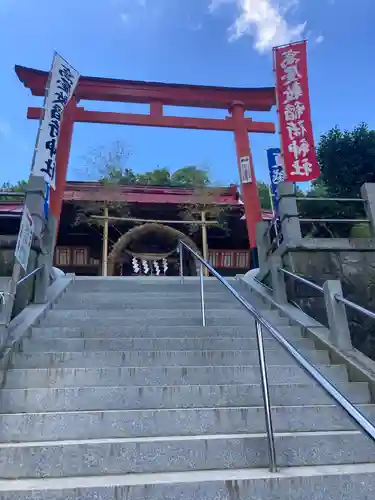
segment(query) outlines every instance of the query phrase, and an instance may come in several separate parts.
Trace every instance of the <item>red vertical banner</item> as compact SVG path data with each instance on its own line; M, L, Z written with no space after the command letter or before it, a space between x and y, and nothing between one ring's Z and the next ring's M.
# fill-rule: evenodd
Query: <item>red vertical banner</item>
M308 83L307 64L307 52L306 41L273 48L276 80L276 87L282 151L284 160L286 180L290 182L301 182L310 181L320 176L320 171L315 150L312 125Z

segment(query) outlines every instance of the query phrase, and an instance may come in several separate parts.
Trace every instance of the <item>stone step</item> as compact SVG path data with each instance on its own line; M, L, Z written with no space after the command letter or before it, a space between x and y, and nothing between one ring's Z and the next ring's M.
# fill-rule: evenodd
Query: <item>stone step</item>
M14 358L13 366L19 368L68 367L74 368L95 367L126 366L134 367L139 366L145 367L150 366L201 366L252 365L257 365L259 361L258 350L236 350L202 351L198 350L186 351L101 351L67 352L36 352L17 354ZM293 362L293 358L279 346L276 350L266 350L266 361L270 364L288 365ZM301 349L300 352L308 358L312 363L329 364L329 356L327 351L321 351Z
M101 311L95 310L73 310L66 309L62 310L54 309L48 312L47 319L51 318L70 320L85 318L93 320L103 318L103 314L107 319L114 318L121 320L127 319L129 321L136 320L141 313L143 317L156 322L160 319L167 318L182 318L201 317L201 312L200 307L185 310L173 309L161 309L157 310L145 308L131 309L127 311L122 308ZM245 319L252 318L251 314L245 309L231 312L218 308L208 311L208 317L216 316L221 319L229 316L237 317L241 317ZM270 321L278 321L286 318L281 316L277 311L264 310L259 312L264 315L264 317Z
M0 413L29 413L74 411L166 409L192 408L260 406L264 403L259 382L251 385L192 385L170 386L129 386L49 388L3 389L0 395ZM278 383L269 386L271 402L274 406L291 405L296 406L318 404L330 404L331 400L322 389L315 385L309 384ZM342 382L338 384L343 393L355 404L365 404L370 402L369 390L367 383L346 383Z
M177 436L192 436L208 434L245 433L261 433L265 431L265 417L263 407L246 407L230 408L164 409L139 410L37 413L0 415L0 443L11 443L41 441L107 439L139 437ZM342 409L334 406L278 406L271 408L274 432L340 431L341 430L358 430ZM371 421L375 422L375 405L367 405L357 407Z
M84 310L53 310L49 312L46 318L41 321L41 326L88 326L95 325L104 327L124 324L128 326L156 325L161 326L186 326L190 325L199 326L202 324L202 316L200 308L183 310L167 309L149 310L145 309L139 310L118 310L100 311L94 310L90 311ZM208 325L213 326L242 326L253 324L254 320L251 314L245 310L232 310L210 309L206 312L206 320ZM266 319L277 325L288 325L290 322L288 318L279 316L277 312L269 311L261 311Z
M73 310L78 309L92 310L101 308L110 309L168 309L194 309L200 306L201 302L200 295L192 295L171 293L167 294L163 293L145 293L130 295L130 294L106 293L106 294L95 292L86 294L68 293L63 296L54 307L54 310L67 309ZM207 308L215 308L215 306L228 309L239 309L244 307L233 297L231 301L227 294L207 293L205 296L205 303Z
M257 350L257 340L254 338L223 338L217 337L195 338L117 338L104 337L106 338L56 338L32 339L24 342L23 347L23 351L28 353L33 352L47 352L52 351L56 352L73 351L73 352L86 351L114 350L119 351L133 350L140 351L150 351L154 350L163 351L198 350L202 351L209 350ZM298 349L305 349L314 350L314 344L312 340L302 338L293 341L293 345ZM280 347L276 340L267 338L263 340L265 349L276 349Z
M240 338L255 338L255 328L251 321L247 326L208 326L204 327L200 326L160 326L156 325L144 326L140 325L134 326L129 326L121 324L103 326L95 324L88 326L83 323L79 326L50 326L34 327L32 330L32 340L36 339L73 338L97 338L101 337L116 338L137 338L141 337L147 339L166 337L171 338L181 337L184 338L207 338L211 337ZM278 326L279 331L283 334L286 339L291 340L301 338L301 328L297 326ZM267 330L263 330L264 338L272 338Z
M9 480L0 481L0 500L117 500L121 499L136 500L291 500L309 499L314 500L370 500L375 490L375 464L364 463L356 465L289 467L278 473L270 473L267 468L177 472L168 472L153 474L142 474L108 475L80 477Z
M89 476L107 474L152 473L168 471L173 472L199 470L251 468L264 468L268 466L268 449L266 436L261 433L217 435L107 439L31 442L25 443L3 443L0 447L0 470L3 479L11 479L49 477ZM329 431L325 432L275 433L275 442L279 467L349 464L375 462L375 447L372 441L358 431Z
M52 387L73 387L144 386L183 385L215 385L238 384L258 384L260 380L259 366L236 366L197 366L175 367L135 367L69 368L21 369L11 369L6 372L5 387L9 388ZM305 383L314 384L311 378L300 368L294 365L268 365L268 376L270 384L284 384ZM320 365L316 367L333 383L348 381L346 367L342 365Z
M172 278L159 278L155 279L151 278L140 279L139 277L132 279L122 277L113 279L76 279L75 283L68 288L67 293L74 292L83 293L90 292L100 292L104 293L108 292L139 293L144 291L166 293L173 292L177 294L195 293L200 294L200 289L199 278L195 278L185 279L182 285L178 277ZM214 291L220 293L229 293L223 284L219 282L216 278L204 280L204 288L208 291ZM239 285L236 279L226 278L227 282L236 289Z

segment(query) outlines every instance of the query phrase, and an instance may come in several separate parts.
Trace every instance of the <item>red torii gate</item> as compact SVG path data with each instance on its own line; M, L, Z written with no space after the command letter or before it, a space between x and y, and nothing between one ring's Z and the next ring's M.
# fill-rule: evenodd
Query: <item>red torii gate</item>
M74 95L65 110L60 132L56 160L56 190L51 190L50 201L50 213L55 217L58 228L61 211L74 125L75 122L147 126L225 131L234 132L239 171L241 157L249 157L252 183L242 183L242 190L250 247L253 253L256 248L256 224L261 220L261 211L249 141L249 133L275 133L275 125L269 122L257 122L245 117L245 111L269 111L276 102L274 87L262 88L235 88L159 83L112 79L81 76ZM80 100L86 100L143 103L150 104L150 114L142 114L90 111L81 106L77 106ZM167 116L163 115L163 105L223 109L228 109L231 115L223 119L198 118ZM18 77L25 87L31 90L32 95L44 97L48 76L48 72L16 65L15 70ZM40 119L43 108L29 107L27 113L28 119Z

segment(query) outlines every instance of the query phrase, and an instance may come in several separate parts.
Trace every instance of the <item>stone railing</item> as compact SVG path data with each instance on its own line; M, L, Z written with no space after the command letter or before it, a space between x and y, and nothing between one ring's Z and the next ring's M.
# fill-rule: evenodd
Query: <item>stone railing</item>
M375 238L371 235L375 235L375 184L365 184L362 188L361 192L367 219L359 219L362 223L366 220L370 225L369 238L320 238L302 237L301 224L296 195L292 184L284 183L280 186L280 199L279 212L282 237L278 236L279 241L276 246L269 237L270 231L263 222L258 225L258 238L259 268L258 279L272 288L278 300L288 300L298 304L305 312L327 326L332 326L327 305L327 297L317 289L285 273L281 276L279 269L284 269L289 272L302 277L328 292L331 287L348 300L370 311L375 311ZM375 360L375 320L363 314L351 307L347 312L351 340L355 347ZM339 222L353 224L357 219L343 219ZM347 318L341 314L334 316L338 322L339 317ZM342 312L342 304L337 304L333 302ZM282 282L285 286L285 292L281 287ZM328 220L326 219L311 218L315 220Z
M30 303L45 304L47 290L52 274L52 258L55 235L53 218L46 219L44 204L45 190L45 182L43 178L31 176L25 191L25 203L29 210L33 220L34 228L34 236L26 272L24 271L14 257L17 238L5 235L0 235L0 350L6 343L10 323L19 312ZM2 199L12 196L12 193L0 192Z

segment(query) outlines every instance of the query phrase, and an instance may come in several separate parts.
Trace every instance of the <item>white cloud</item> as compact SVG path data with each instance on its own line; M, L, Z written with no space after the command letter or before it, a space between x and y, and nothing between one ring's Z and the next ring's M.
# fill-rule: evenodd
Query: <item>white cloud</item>
M317 44L321 44L324 40L324 36L323 35L319 35L315 40L316 45Z
M274 46L281 45L298 40L302 38L306 27L306 22L299 24L289 24L285 17L288 11L298 6L300 0L211 0L210 7L211 12L218 8L224 3L232 2L237 4L239 14L233 25L229 29L229 40L234 41L245 35L251 35L254 39L254 46L259 52L263 53L269 50Z
M211 0L211 2L209 6L209 11L212 12L214 11L223 4L227 3L231 3L234 1L232 0Z

